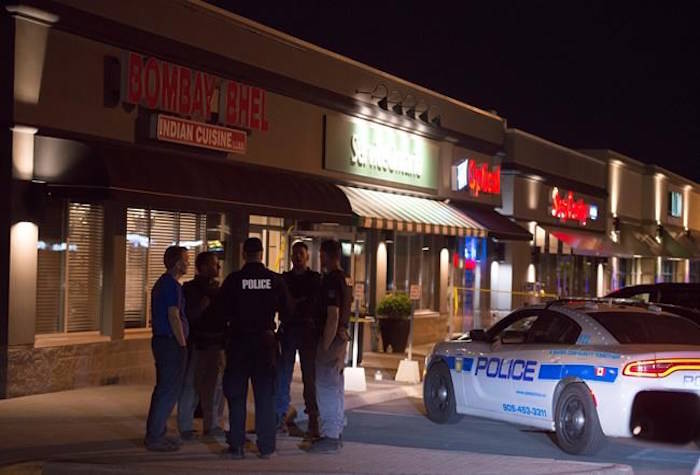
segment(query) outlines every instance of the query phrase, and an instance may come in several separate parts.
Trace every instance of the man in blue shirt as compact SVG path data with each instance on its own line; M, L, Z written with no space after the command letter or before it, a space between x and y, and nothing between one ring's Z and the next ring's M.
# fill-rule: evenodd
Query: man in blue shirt
M178 246L171 246L166 249L164 256L165 273L156 281L151 292L152 348L156 369L156 383L151 400L147 422L145 445L148 450L157 451L175 451L179 449L179 440L166 437L168 419L177 401L183 382L187 353L187 340L189 328L184 309L185 305L181 284L177 281L187 272L189 260L186 248Z

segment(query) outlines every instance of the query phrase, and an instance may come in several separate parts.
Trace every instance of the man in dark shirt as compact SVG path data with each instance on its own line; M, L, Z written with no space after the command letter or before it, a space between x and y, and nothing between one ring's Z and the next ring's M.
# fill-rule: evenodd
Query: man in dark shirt
M219 290L218 276L220 268L219 259L215 253L208 251L198 254L195 263L197 273L194 279L185 283L183 287L186 303L186 313L191 326L191 341L196 353L192 381L202 407L203 431L205 436L223 436L224 433L220 426L224 406L222 384L223 371L225 362L224 351L224 328L211 310L210 306ZM188 414L190 428L194 408ZM197 399L191 398L192 404Z
M189 328L185 313L185 305L181 286L178 281L187 271L189 263L186 247L172 246L166 249L164 256L164 264L167 271L154 284L151 295L152 347L156 369L156 384L152 395L147 422L146 434L144 442L147 449L155 451L174 451L179 449L179 440L166 437L168 419L175 405L182 386L186 361Z
M303 393L308 419L308 437L312 439L319 436L318 406L316 401L315 378L315 362L319 331L320 297L320 274L308 268L308 248L305 243L298 241L292 247L292 257L293 269L282 274L291 296L291 314L281 316L281 324L277 334L281 345L281 356L278 371L278 391L276 396L277 406L278 428L284 431L288 423L291 427L294 422L286 419L290 403L290 387L297 350L299 351L303 385Z
M308 451L316 453L331 453L339 451L342 447L341 436L344 424L344 377L343 372L349 334L348 330L351 300L350 288L346 284L344 271L340 266L341 249L339 241L327 240L321 243L320 258L324 272L321 285L321 333L316 362L316 389L321 422L321 438L313 442Z
M246 409L248 381L252 380L255 403L255 428L260 458L268 458L275 450L275 406L274 402L275 368L278 357L278 345L274 333L275 325L274 318L276 312L283 313L287 311L288 300L286 286L280 275L266 268L262 263L262 242L256 238L248 238L243 245L245 264L241 270L230 274L224 282L215 304L217 313L226 323L229 336L226 346L226 368L224 374L224 393L228 401L230 429L228 439L230 458L242 459L244 455Z

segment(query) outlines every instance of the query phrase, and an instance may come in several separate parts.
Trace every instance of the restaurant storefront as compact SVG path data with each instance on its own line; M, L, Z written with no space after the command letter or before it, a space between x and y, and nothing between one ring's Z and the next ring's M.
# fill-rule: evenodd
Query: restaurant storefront
M500 171L504 134L502 119L238 17L188 2L149 2L136 9L125 5L68 1L38 2L5 10L1 19L10 38L3 51L14 65L7 77L15 92L5 97L3 153L13 172L3 178L11 192L2 270L10 294L2 317L2 398L91 385L146 381L153 375L150 347L150 289L162 271L162 253L167 246L178 243L195 255L203 250L214 250L223 261L222 275L240 266L240 246L247 236L259 236L265 244L265 264L278 271L288 270L290 245L299 238L310 244L313 268L319 269L317 250L321 239L334 237L342 242L343 264L351 284L364 284L363 309L369 315L387 292L408 292L410 285L421 285L416 338L435 342L448 332L448 286L470 287L475 296L457 310L473 320L492 303L480 297L480 287L494 286L493 263L502 261L503 241L531 239L527 232L493 210L501 205ZM172 20L165 26L153 20L166 5Z
M608 238L606 231L607 202L606 181L606 165L604 161L558 145L516 129L508 129L506 136L506 156L503 181L505 193L503 211L529 230L534 238L528 243L510 245L508 251L508 263L512 268L514 307L530 301L537 296L561 296L594 297L603 295L609 287L610 271L608 259L620 252L620 248Z

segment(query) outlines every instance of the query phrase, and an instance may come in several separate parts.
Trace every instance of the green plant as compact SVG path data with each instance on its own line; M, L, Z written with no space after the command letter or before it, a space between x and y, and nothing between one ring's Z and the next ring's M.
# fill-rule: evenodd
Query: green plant
M379 304L377 307L377 315L385 317L396 318L408 318L411 313L411 302L407 294L401 293L387 295Z

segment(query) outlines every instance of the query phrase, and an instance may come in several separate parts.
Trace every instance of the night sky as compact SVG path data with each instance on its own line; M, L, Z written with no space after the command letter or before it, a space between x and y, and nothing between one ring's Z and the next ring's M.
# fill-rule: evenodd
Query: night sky
M423 1L362 2L312 1L239 1L211 0L215 4L266 25L478 107L496 111L508 120L508 124L572 148L610 148L641 161L654 163L700 182L700 30L698 26L699 2L550 1L505 1L455 2Z

